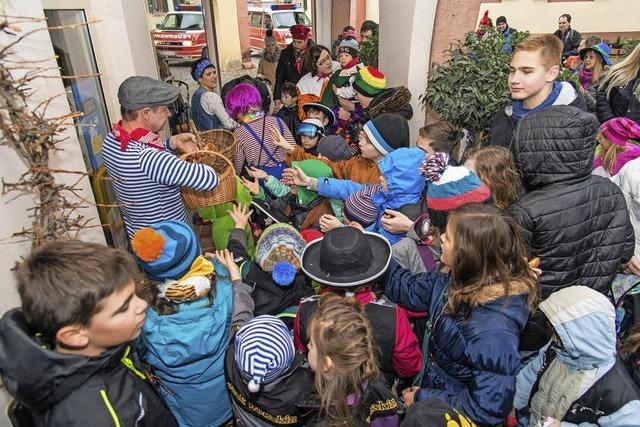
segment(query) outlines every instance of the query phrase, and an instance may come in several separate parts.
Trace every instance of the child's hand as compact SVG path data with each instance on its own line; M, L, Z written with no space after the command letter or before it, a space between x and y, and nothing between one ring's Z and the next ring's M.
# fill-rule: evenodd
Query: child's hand
M405 407L408 409L414 402L416 392L421 388L417 386L413 386L404 390L403 389L402 395L405 403Z
M249 180L245 177L241 177L241 178L243 185L252 195L257 196L260 194L260 187L259 183L258 178L254 178L253 181Z
M389 209L385 209L385 213L382 218L381 222L384 229L391 233L397 234L400 233L406 233L410 230L413 225L413 221L403 214L397 211Z
M294 150L294 146L288 142L284 136L280 132L278 128L274 124L269 128L272 138L272 142L277 146L281 148L286 151L290 152Z
M228 210L229 216L234 220L235 224L235 228L243 229L246 227L249 218L253 212L253 210L248 210L248 205L234 204L232 209Z
M233 254L227 249L219 250L214 253L219 262L223 264L227 268L229 272L231 281L238 280L242 279L241 278L240 272L239 268L235 262Z
M338 100L342 108L343 108L348 111L352 112L356 109L355 105L356 104L351 101L342 97L338 97Z
M285 169L283 175L285 179L285 183L289 185L298 185L306 187L310 184L310 178L297 166Z
M247 172L251 177L259 179L265 179L270 175L264 171L258 168L251 166L247 168Z
M542 426L545 427L561 427L561 421L555 418L551 417L544 417L543 420Z
M350 120L351 116L351 113L347 110L344 108L340 107L339 111L338 112L338 118L341 120L346 121Z
M336 84L332 84L332 89L334 93L335 94L336 94L338 89Z
M622 265L623 271L627 274L633 274L639 276L640 276L640 262L634 255L627 263Z
M353 227L357 228L362 231L364 232L365 231L363 226L359 223L355 221L351 221L347 223L347 225Z
M325 233L335 228L341 227L343 223L341 223L336 216L325 214L320 217L319 221L319 225L322 232Z

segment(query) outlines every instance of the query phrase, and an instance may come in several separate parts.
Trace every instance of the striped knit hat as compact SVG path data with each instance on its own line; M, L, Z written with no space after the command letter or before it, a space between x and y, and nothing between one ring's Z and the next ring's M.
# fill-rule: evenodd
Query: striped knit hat
M353 89L367 97L374 97L386 88L386 80L385 76L382 72L371 66L360 68L353 84Z
M365 123L362 129L369 141L382 155L386 155L399 148L405 147L409 147L409 128L407 120L402 115L391 113L385 113L377 116Z
M263 315L250 320L238 330L235 340L235 361L242 376L248 383L249 392L255 393L259 392L261 385L272 382L286 372L293 363L295 352L293 340L284 322L275 316Z
M381 188L379 186L367 185L350 195L344 202L344 215L348 220L357 222L364 227L367 227L377 220L379 213L377 208L372 199L372 195Z
M189 272L193 262L200 254L199 240L191 227L185 223L180 221L171 220L157 223L150 227L142 228L135 233L131 241L131 248L137 260L149 278L156 281L177 280Z
M256 255L255 260L263 271L272 273L272 277L277 284L281 286L288 286L292 284L295 278L296 272L300 269L301 255L306 245L305 241L297 230L291 225L284 223L277 223L266 228L261 235L256 245Z
M471 171L463 166L456 167L448 165L450 155L443 153L426 154L423 164L420 169L420 173L428 181L427 201L431 222L438 227L442 228L446 227L446 220L450 211L468 203L481 203L490 199L491 195L490 189Z
M625 146L629 140L636 140L640 139L640 125L634 121L625 117L617 117L607 121L600 126L600 129L604 136L612 143L616 145Z

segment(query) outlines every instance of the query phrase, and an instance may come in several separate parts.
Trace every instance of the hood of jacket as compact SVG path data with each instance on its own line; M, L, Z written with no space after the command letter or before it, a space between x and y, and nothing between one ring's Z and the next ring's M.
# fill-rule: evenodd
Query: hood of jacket
M573 81L562 81L561 84L561 89L558 96L552 105L557 106L565 105L579 108L587 112L587 106L585 98L580 92L576 85ZM511 103L505 107L504 112L508 117L512 117L513 113L513 105Z
M523 330L528 320L529 310L527 301L530 290L525 283L514 281L510 282L510 294L506 296L503 284L495 284L483 287L480 291L466 297L465 302L471 309L481 307L486 310L494 311L498 314L508 317L517 325L520 331Z
M5 386L10 393L32 410L45 411L64 399L95 374L110 365L121 364L120 359L128 348L127 344L112 348L95 357L89 357L59 353L49 349L36 336L36 331L31 330L20 309L13 309L5 314L0 321L0 371Z
M553 326L562 343L562 349L556 349L557 358L574 369L590 369L609 367L615 362L616 354L616 342L615 309L609 300L602 294L585 286L571 286L555 292L548 298L541 303L539 307Z
M185 382L192 382L194 378L205 378L211 374L208 370L218 361L221 365L227 345L232 307L232 287L227 269L214 257L215 277L215 286L210 293L215 296L213 303L206 297L187 303L179 304L179 312L167 315L160 315L149 306L140 338L146 350L143 358L161 372L165 372L175 379L181 379Z
M413 109L409 103L411 99L411 93L405 86L399 86L401 87L387 88L373 98L366 110L366 115L368 118L372 118L384 113L397 113L402 115L405 119L410 120L413 115Z
M396 209L408 204L412 204L419 201L425 185L425 180L418 172L424 158L424 152L418 148L399 148L388 154L380 161L379 166L382 175L385 179L388 187L388 192L381 191L374 193L373 201L380 207L388 207ZM380 199L384 197L385 203Z
M594 115L572 106L553 106L541 111L530 114L521 119L515 131L512 149L516 165L522 175L525 188L529 191L551 184L578 180L586 178L591 174L599 122Z

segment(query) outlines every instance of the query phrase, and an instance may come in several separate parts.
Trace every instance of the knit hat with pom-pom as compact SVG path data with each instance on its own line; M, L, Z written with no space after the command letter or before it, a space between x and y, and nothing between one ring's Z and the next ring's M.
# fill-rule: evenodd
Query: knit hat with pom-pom
M384 74L376 68L369 66L360 68L353 83L354 90L368 97L374 97L386 88L386 78Z
M258 393L262 385L270 383L284 374L293 364L295 352L293 340L286 325L277 317L269 315L263 315L250 320L238 330L235 340L235 361L242 376L248 383L248 388L251 393Z
M289 224L281 223L270 225L265 229L261 235L256 245L256 255L255 260L263 271L272 272L272 277L277 284L281 286L290 286L294 281L295 275L300 268L301 256L303 250L306 245L305 241L297 230Z
M470 170L463 166L449 166L449 155L444 153L426 154L423 164L420 169L420 173L428 183L427 196L427 205L432 223L443 230L446 225L448 212L468 203L481 203L490 199L492 191Z
M175 280L180 278L189 272L193 263L200 254L199 240L190 226L183 222L171 220L159 222L150 227L142 228L135 233L131 241L131 247L135 257L149 278L156 281Z

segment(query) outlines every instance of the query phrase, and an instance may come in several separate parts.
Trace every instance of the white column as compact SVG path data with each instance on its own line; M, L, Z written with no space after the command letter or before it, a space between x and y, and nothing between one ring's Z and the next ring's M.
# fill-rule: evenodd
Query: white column
M418 129L424 125L424 114L418 98L425 89L436 10L437 0L394 0L394 1L379 1L380 30L379 43L379 68L386 75L388 87L404 85L412 92L411 104L414 111L413 118L409 121L411 144L414 145L418 134Z
M331 35L332 0L315 0L314 3L315 9L314 36L316 43L323 45L330 49L331 49L332 34Z

